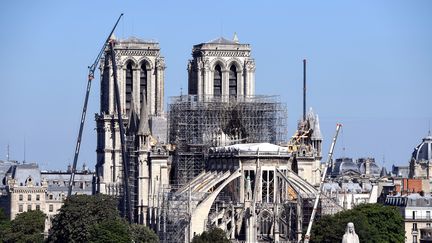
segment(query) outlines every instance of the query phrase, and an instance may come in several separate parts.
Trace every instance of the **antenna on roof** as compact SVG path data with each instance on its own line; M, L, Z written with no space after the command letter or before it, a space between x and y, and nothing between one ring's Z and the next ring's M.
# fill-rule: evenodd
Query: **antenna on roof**
M306 59L303 59L303 121L306 121Z
M7 147L7 161L11 160L10 159L10 146L8 142Z
M429 123L428 136L431 136L431 129L430 120L429 118Z
M24 136L24 158L23 163L27 162L26 161L26 139Z

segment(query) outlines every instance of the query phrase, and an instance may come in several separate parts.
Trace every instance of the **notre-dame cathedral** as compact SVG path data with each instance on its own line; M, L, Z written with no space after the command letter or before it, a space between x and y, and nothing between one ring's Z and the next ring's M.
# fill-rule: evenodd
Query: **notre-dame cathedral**
M236 34L232 40L221 38L192 46L192 60L187 63L188 81L188 94L174 97L168 106L168 113L164 109L165 62L158 43L133 37L122 40L113 37L121 114L125 131L129 177L124 179L122 160L120 132L117 111L111 52L107 51L100 64L101 80L100 113L96 115L97 137L96 192L123 197L125 179L129 183L130 195L128 202L132 209L134 222L147 225L155 230L164 241L182 238L186 243L209 227L216 226L224 229L231 239L238 239L250 242L289 239L289 231L300 226L292 226L282 219L288 213L279 203L289 200L296 200L294 191L289 189L286 179L292 169L300 170L306 179L291 175L296 181L297 194L315 193L313 185L319 181L316 166L321 158L321 139L319 130L307 133L302 139L312 136L312 146L306 147L294 144L298 151L293 151L286 137L286 106L270 96L255 95L255 62L251 55L251 45L240 43ZM304 126L319 128L318 120L305 121ZM298 152L297 160L293 166L292 153ZM171 232L170 236L164 236L164 232ZM320 151L314 154L310 149Z

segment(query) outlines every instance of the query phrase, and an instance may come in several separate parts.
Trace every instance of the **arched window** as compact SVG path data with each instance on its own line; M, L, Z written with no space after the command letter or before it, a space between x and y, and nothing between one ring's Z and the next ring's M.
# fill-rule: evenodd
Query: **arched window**
M232 97L236 97L237 95L237 73L236 66L234 65L232 65L229 72L229 96Z
M148 100L147 95L147 70L146 65L144 62L141 66L140 75L140 104L142 104L144 95L146 97L146 101Z
M128 114L131 108L131 104L133 87L133 73L132 64L130 63L128 63L126 69L126 89L125 93L126 105L126 113Z
M220 65L216 65L214 73L214 96L218 96L220 97L222 93L222 73Z

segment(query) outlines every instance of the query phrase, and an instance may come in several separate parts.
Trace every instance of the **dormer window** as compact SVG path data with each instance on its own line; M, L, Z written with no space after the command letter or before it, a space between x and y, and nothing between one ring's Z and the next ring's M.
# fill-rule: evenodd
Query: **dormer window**
M25 184L27 186L33 186L33 181L31 176L30 176L26 179Z

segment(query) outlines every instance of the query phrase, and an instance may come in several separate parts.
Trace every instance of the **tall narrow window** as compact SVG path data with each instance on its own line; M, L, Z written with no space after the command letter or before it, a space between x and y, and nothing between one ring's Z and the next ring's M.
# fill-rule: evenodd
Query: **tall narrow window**
M141 66L140 75L140 104L142 104L144 95L146 97L146 101L148 100L147 95L147 70L146 65L144 62Z
M232 97L236 97L237 95L237 73L236 66L234 65L232 65L229 72L229 96Z
M214 76L214 96L218 96L220 97L222 93L222 73L220 65L218 65L215 67Z
M130 63L128 63L126 69L126 89L125 93L126 105L126 112L128 115L131 108L131 104L133 87L133 73L132 64Z

